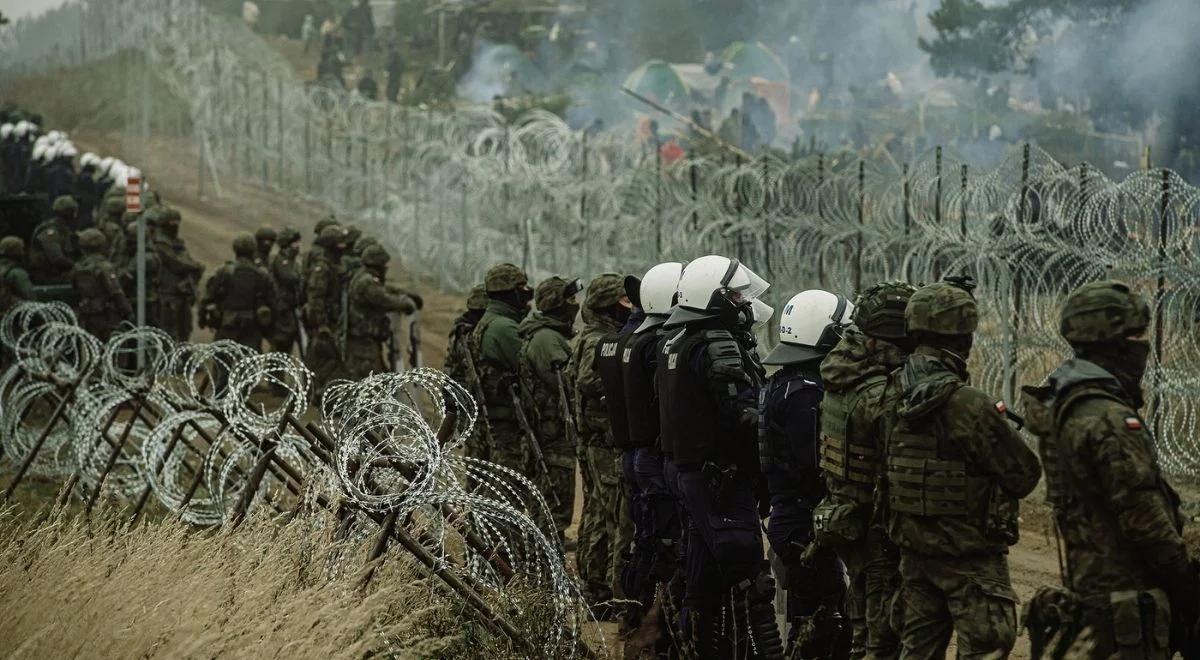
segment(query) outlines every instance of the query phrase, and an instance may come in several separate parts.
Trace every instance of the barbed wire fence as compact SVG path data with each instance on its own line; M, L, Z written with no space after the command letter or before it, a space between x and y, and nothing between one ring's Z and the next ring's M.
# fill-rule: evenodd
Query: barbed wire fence
M360 382L335 382L322 398L320 419L305 424L299 419L308 406L310 372L294 357L277 353L259 354L227 340L204 344L176 343L156 328L127 329L103 343L79 327L71 310L60 303L22 303L0 321L0 341L11 362L0 380L0 450L13 475L3 495L7 499L31 476L63 481L57 505L77 500L88 515L100 501L115 502L133 524L156 502L156 511L196 526L238 526L251 514L287 521L318 510L336 514L338 539L371 543L362 584L366 586L390 545L398 545L452 590L489 633L508 640L519 652L548 657L590 652L581 645L580 627L593 620L567 567L558 535L542 531L552 515L537 488L524 476L498 465L459 456L456 450L473 431L480 412L470 394L439 371L428 369L374 375ZM509 596L515 592L542 594L530 628L517 629L510 620L526 606ZM330 568L331 575L360 574L364 565L345 555Z
M1039 382L1068 350L1057 334L1057 311L1067 292L1080 283L1104 277L1122 278L1152 301L1154 354L1146 380L1149 419L1166 470L1193 477L1200 471L1196 437L1200 366L1195 327L1200 311L1196 247L1197 189L1169 170L1147 168L1116 182L1088 164L1064 165L1033 145L1016 146L1000 166L983 172L940 147L907 164L862 159L852 153L811 154L799 160L694 157L664 164L660 150L619 130L597 133L573 130L552 114L533 112L511 123L489 107L415 108L375 102L302 82L282 57L238 21L211 15L194 0L80 0L45 18L15 23L3 44L5 76L94 60L132 49L190 110L189 140L194 146L198 187L219 193L221 181L236 177L334 209L374 233L411 269L428 274L448 288L466 290L493 262L515 261L536 274L560 273L586 277L604 271L641 272L655 263L717 252L738 257L772 280L771 302L777 306L795 291L818 286L850 294L884 278L926 282L954 272L976 276L983 323L971 361L974 381L1012 401L1020 384ZM143 80L129 103L127 133L147 135L154 111Z

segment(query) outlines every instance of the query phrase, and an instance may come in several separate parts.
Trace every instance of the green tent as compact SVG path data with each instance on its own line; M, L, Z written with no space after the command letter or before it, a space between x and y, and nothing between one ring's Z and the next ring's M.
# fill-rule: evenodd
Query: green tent
M788 70L781 59L773 52L760 42L735 42L728 47L724 54L724 60L729 66L730 78L736 80L757 77L776 82L787 82L790 78Z
M662 104L669 106L683 104L688 100L689 95L688 88L668 63L658 60L650 60L639 67L625 79L624 86L638 93Z

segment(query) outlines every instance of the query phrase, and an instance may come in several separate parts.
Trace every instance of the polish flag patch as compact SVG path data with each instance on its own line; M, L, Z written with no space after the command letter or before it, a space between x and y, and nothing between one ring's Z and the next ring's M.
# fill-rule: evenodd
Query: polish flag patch
M1135 417L1127 417L1123 420L1128 430L1143 430L1143 423L1139 418Z
M998 413L1002 415L1006 414L1008 410L1005 402L1001 400L996 402L994 406Z

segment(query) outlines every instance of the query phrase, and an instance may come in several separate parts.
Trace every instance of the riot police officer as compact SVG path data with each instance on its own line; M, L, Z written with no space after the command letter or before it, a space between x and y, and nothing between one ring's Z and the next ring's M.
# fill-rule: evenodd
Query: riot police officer
M730 658L733 648L748 649L752 637L759 656L777 659L783 652L773 605L774 588L766 574L755 490L760 476L756 444L757 398L764 376L746 329L770 319L771 309L757 298L770 286L738 261L713 254L688 263L678 285L678 304L666 325L683 329L665 343L658 367L661 433L673 447L680 491L689 518L686 589L682 615L686 635L701 658Z
M840 338L854 308L843 296L818 289L797 293L785 306L779 325L781 343L763 360L763 364L779 366L759 395L759 463L766 479L771 504L767 538L783 565L787 596L787 615L790 625L788 657L795 651L801 658L840 658L848 656L849 632L842 607L844 593L842 565L831 551L814 548L813 511L826 493L817 465L819 410L824 391L819 372L821 362Z

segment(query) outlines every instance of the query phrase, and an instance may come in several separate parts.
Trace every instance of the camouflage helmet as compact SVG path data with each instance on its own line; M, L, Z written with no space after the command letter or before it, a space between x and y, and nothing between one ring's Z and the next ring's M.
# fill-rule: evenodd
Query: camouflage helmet
M377 244L373 244L366 247L362 254L361 259L364 266L375 268L385 267L391 259L390 254L381 246Z
M373 245L379 245L379 241L373 237L364 235L356 239L351 250L355 253L360 255L364 254L367 248Z
M69 195L63 195L56 198L52 205L52 211L55 216L62 217L74 217L78 210L78 205L75 199Z
M264 226L256 230L254 236L257 241L276 241L278 237L277 233L273 228Z
M23 241L20 237L14 236L7 236L0 240L0 257L5 257L11 259L22 259L24 255L25 246Z
M899 340L905 338L905 311L916 288L909 283L898 281L887 281L876 284L858 295L851 318L852 322L863 332L869 336L889 340Z
M160 222L164 224L171 223L179 223L181 220L181 214L179 210L173 207L163 206L157 215Z
M118 216L123 215L126 209L126 205L123 199L118 197L110 197L105 200L104 205L104 210L107 215L114 216Z
M535 300L536 308L541 312L548 312L561 308L569 297L579 291L578 280L566 280L558 276L552 276L539 283L535 291Z
M348 235L347 231L337 224L327 226L321 230L316 239L316 244L327 248L334 248L347 242Z
M279 233L277 241L280 246L288 246L300 240L301 236L298 230L292 227L288 226L282 229Z
M617 305L622 297L626 296L624 276L614 273L605 273L594 278L587 287L585 303L590 310L599 310Z
M978 315L976 302L970 291L962 285L949 281L943 281L922 287L911 295L904 313L906 333L911 334L915 332L926 332L944 335L968 335L974 333L978 325Z
M1142 333L1150 323L1150 310L1145 300L1122 282L1110 280L1082 284L1068 296L1060 316L1060 333L1069 343L1085 343L1117 340Z
M254 236L248 233L242 233L235 237L232 244L233 250L235 255L241 257L246 257L253 256L256 252L257 248L257 244Z
M319 237L322 232L327 228L333 226L337 226L339 223L333 215L330 215L318 221L314 227L314 235Z
M361 229L354 225L348 224L344 226L349 237L348 244L353 245L364 235Z
M467 310L483 310L487 308L488 304L488 299L486 290L484 285L480 284L473 287L470 292L467 299Z
M494 266L487 271L485 278L486 293L495 293L513 290L517 289L528 284L528 277L522 269L510 263L503 263Z
M107 242L107 239L104 233L98 229L90 228L78 233L78 240L80 249L87 251L98 251L103 250Z

